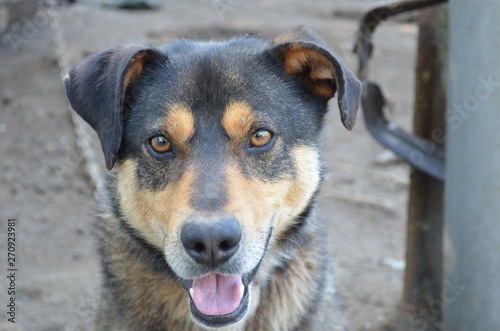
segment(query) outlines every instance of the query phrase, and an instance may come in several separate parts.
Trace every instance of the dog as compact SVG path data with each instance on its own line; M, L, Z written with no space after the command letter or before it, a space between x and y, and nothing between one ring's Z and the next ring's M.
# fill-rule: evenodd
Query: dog
M131 44L119 45L89 57L71 69L65 80L67 96L72 107L98 133L108 170L107 191L100 199L96 225L103 276L102 295L96 314L96 330L145 330L333 330L335 313L333 277L325 223L318 212L315 200L324 171L320 151L320 137L328 102L336 93L343 125L349 129L353 128L362 85L319 36L303 27L297 27L270 41L257 37L243 36L225 42L182 40L156 47Z

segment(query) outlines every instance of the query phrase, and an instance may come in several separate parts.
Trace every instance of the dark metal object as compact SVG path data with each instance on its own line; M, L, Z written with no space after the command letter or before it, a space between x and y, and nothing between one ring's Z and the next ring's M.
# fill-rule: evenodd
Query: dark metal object
M400 156L416 168L444 182L444 153L433 142L408 133L386 118L383 111L385 104L381 88L374 82L368 80L368 64L373 50L372 35L379 24L392 16L413 10L420 9L446 2L448 0L411 0L379 5L365 12L361 20L354 51L359 57L358 77L363 83L362 106L367 127L376 140Z
M432 142L415 135L408 133L392 122L388 121L383 112L385 104L383 95L379 86L372 82L366 80L363 84L362 105L365 121L368 129L375 139L385 146L390 149L418 169L442 181L444 180L444 153Z
M443 290L446 286L443 282L443 236L444 214L444 182L430 176L416 169L412 169L409 190L406 254L406 268L404 282L403 300L410 311L420 315L420 321L425 320L425 324L420 322L419 329L423 331L433 331L442 330L442 309L435 309L435 302L441 302ZM448 6L442 6L423 10L419 16L418 46L415 73L415 94L413 128L414 133L426 139L432 140L439 148L444 148L446 143L446 81L448 66ZM421 312L426 312L424 318Z

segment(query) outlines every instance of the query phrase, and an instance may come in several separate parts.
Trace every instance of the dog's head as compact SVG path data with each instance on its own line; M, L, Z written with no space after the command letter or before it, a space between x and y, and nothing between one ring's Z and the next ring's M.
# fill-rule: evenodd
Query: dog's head
M252 282L271 247L278 247L286 240L285 235L300 224L318 188L321 170L318 142L328 100L337 93L342 122L349 129L353 127L361 88L359 82L318 36L301 28L297 28L269 42L256 38L244 37L224 42L203 42L180 40L159 48L147 48L136 45L122 45L90 57L72 69L66 81L67 94L72 106L98 133L108 169L115 167L119 204L126 221L150 245L164 253L166 261L187 291L192 314L199 323L211 327L225 326L242 320L248 313L252 292Z

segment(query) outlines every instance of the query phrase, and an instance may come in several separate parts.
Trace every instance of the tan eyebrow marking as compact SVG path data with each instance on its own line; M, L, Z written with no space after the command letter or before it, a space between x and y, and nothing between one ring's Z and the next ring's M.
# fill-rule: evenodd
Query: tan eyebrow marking
M252 108L248 103L241 101L231 102L226 108L223 116L222 123L224 128L230 137L235 138L242 138L246 137L248 133L251 129L254 121L254 114Z
M169 112L166 119L166 125L167 131L171 138L176 142L181 144L187 142L194 135L195 131L195 122L193 114L189 107L184 104L175 104L169 107Z

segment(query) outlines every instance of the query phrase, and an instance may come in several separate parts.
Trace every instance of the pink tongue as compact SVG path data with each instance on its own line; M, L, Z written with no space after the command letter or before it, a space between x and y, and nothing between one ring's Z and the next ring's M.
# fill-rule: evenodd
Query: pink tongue
M197 309L202 313L206 315L225 315L231 313L237 309L241 302L243 295L244 288L241 275L225 275L212 273L206 276L194 279L193 282L191 294L192 298Z

